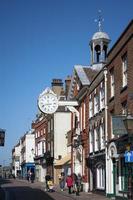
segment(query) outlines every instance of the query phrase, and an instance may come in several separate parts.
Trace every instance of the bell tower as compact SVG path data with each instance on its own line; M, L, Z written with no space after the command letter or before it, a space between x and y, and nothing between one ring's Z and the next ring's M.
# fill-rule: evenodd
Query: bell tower
M103 32L102 29L102 23L104 20L101 15L101 11L99 11L99 15L98 19L97 19L94 21L98 23L98 32L94 33L94 34L90 42L91 56L91 64L93 68L97 68L98 70L99 66L101 68L106 62L107 57L108 47L110 40L110 39L107 33Z

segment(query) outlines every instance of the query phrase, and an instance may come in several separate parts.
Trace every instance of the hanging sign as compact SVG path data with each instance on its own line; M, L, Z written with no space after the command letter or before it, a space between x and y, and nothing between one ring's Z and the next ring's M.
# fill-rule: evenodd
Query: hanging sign
M125 118L125 116L112 116L112 120L113 132L114 135L122 135L127 134L127 132L126 128L124 124L124 121L123 121Z
M125 163L133 163L133 151L126 151L124 155L125 159Z

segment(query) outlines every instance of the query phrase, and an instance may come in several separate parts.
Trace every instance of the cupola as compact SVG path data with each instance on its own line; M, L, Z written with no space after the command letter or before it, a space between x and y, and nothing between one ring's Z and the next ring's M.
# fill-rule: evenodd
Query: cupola
M98 32L94 33L94 34L90 42L91 54L91 64L93 68L98 68L102 66L106 63L107 59L108 46L110 41L110 39L107 33L102 31L102 25L103 19L100 14L100 10L99 12L99 16L97 20L95 21L98 22Z

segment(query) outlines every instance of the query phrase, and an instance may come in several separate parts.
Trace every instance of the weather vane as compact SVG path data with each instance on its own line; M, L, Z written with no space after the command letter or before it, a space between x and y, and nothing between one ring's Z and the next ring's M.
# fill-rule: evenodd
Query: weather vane
M95 19L95 22L98 22L98 27L100 33L102 30L102 23L104 20L104 18L102 18L101 11L102 10L98 10L98 19Z

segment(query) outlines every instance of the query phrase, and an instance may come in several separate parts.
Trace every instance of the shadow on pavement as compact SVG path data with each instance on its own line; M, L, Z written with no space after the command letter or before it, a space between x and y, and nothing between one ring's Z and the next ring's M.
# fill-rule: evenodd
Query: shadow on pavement
M7 179L4 179L0 178L0 200L5 200L5 193L2 187L1 186L1 185L11 183L11 181Z
M5 196L2 197L4 197L4 198L0 198L0 200L4 200L5 197L6 195L6 199L15 200L32 200L30 199L35 200L54 200L53 198L46 193L40 189L33 188L26 186L11 186L11 184L8 188L8 186L4 186Z
M5 200L5 195L4 191L0 186L0 200Z
M0 186L4 184L7 184L12 182L8 179L2 179L1 177L0 182Z

